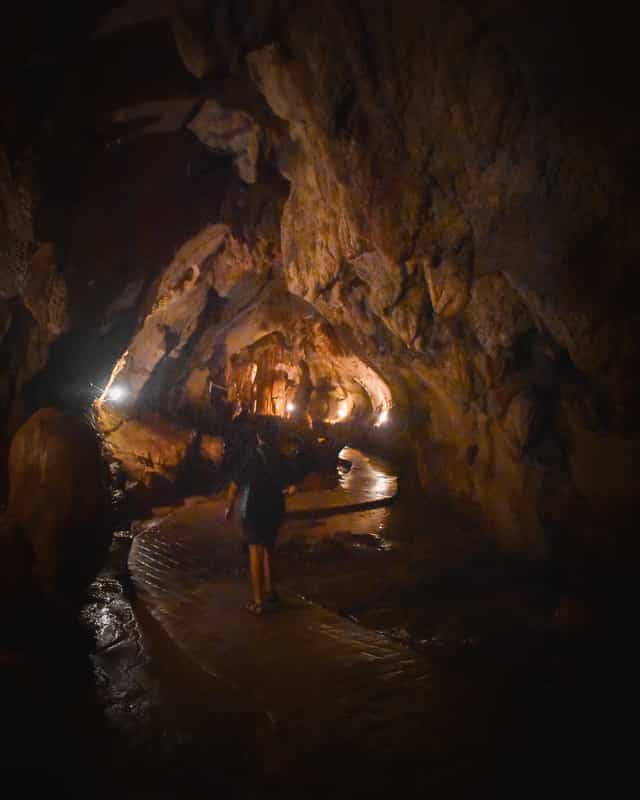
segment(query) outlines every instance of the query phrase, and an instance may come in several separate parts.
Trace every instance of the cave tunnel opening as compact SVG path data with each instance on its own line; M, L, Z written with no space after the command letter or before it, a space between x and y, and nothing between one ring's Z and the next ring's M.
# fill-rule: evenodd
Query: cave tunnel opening
M407 783L438 797L514 797L612 787L635 762L620 731L634 716L631 648L639 558L637 529L638 398L638 126L634 97L634 28L615 8L590 11L584 4L477 2L222 0L73 3L68 18L53 4L27 0L0 13L0 171L0 675L10 740L0 757L28 778L41 770L82 797L238 795L385 797Z

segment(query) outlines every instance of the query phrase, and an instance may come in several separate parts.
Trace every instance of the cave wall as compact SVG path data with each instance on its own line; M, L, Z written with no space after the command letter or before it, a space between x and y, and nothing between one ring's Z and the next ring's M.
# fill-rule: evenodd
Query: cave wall
M53 334L57 373L99 360L103 386L118 357L133 394L170 412L207 403L211 381L228 381L230 358L274 334L309 367L311 383L337 386L323 414L393 408L386 434L413 465L425 490L442 491L474 504L506 545L545 553L554 546L598 548L624 526L635 505L634 465L638 452L637 260L640 240L633 224L638 208L637 110L627 102L633 90L630 37L621 17L596 15L578 4L364 0L296 3L285 0L181 0L150 12L143 4L125 3L103 17L94 38L83 36L61 71L48 115L49 133L38 143L43 190L38 213L41 241L53 241L68 298L69 324L54 326L31 373L42 369ZM42 385L52 382L50 354Z
M195 75L241 71L244 63L272 110L289 128L276 157L292 187L282 215L282 261L289 290L313 304L335 327L348 329L355 350L365 354L394 387L399 413L408 419L422 481L478 502L513 544L545 549L555 531L573 527L614 527L632 512L635 490L632 463L637 452L638 316L631 301L637 282L638 240L631 223L638 209L637 161L632 144L638 111L629 109L629 42L614 21L618 47L603 47L608 23L577 4L354 2L309 3L186 3L176 33L185 62ZM207 29L199 15L206 7L214 23ZM612 458L605 463L598 457L602 447ZM618 497L614 522L612 496Z

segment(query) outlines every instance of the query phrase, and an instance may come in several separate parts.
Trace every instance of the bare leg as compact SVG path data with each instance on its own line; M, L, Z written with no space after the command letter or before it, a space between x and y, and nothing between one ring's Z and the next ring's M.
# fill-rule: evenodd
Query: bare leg
M263 545L254 545L250 544L249 547L250 572L251 584L253 595L253 599L256 606L262 606L263 600L263 566L265 549Z
M269 598L273 591L271 559L269 548L264 547L263 560L264 591L265 596Z

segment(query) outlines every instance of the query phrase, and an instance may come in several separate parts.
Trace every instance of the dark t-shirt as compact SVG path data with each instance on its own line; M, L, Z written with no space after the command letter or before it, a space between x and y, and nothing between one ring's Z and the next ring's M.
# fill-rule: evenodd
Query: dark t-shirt
M287 481L282 460L276 450L264 444L248 452L244 459L240 461L234 480L240 489L240 512L241 518L254 524L265 523L269 525L279 520L284 512L285 506L283 491Z

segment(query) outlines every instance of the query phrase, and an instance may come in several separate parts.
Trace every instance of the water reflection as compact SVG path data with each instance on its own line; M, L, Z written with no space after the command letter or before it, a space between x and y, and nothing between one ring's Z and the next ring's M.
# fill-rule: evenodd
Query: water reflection
M339 453L340 458L350 462L352 466L348 471L341 471L339 478L340 485L348 495L352 502L362 502L382 499L386 497L394 496L397 492L397 478L382 461L353 448L346 446Z

